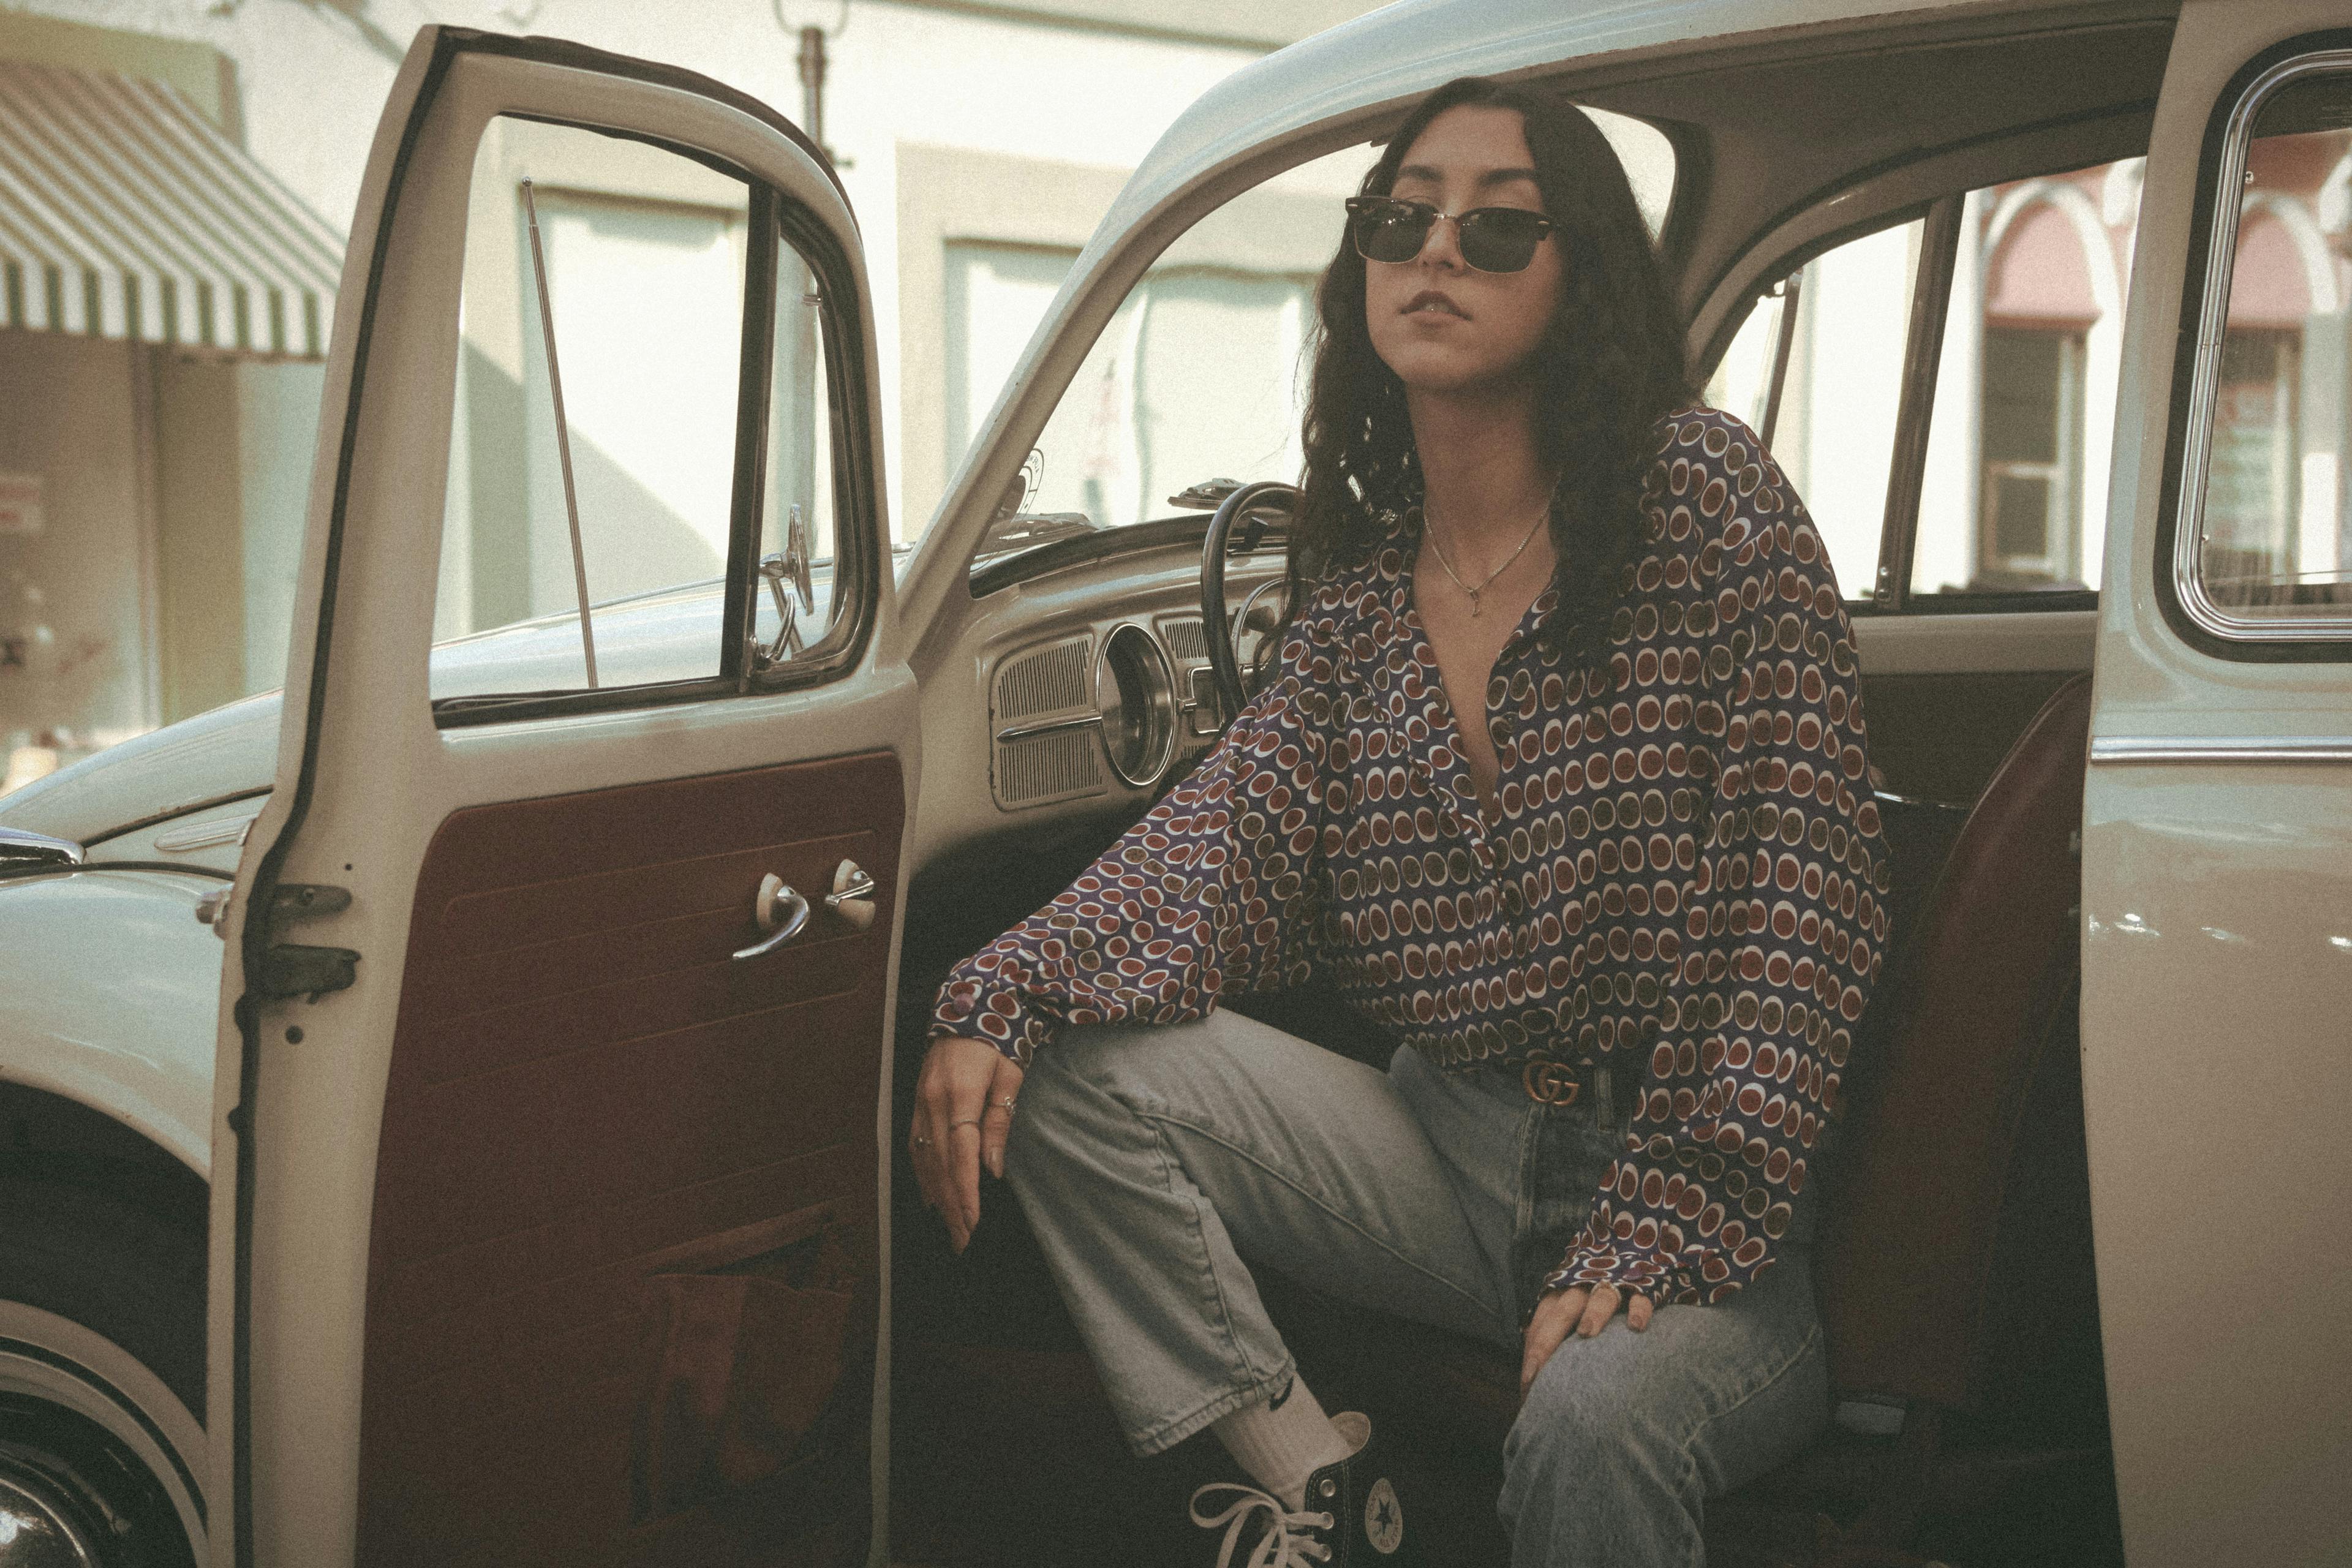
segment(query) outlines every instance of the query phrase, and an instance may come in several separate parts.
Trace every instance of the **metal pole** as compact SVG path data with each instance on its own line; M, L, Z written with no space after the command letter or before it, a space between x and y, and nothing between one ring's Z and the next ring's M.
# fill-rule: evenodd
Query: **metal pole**
M800 31L799 72L803 90L803 129L813 142L822 149L826 145L823 123L824 90L827 64L824 29L814 26L804 26Z
M577 604L588 688L594 689L599 685L572 458L562 390L551 306L531 180L526 178L520 182L526 211L551 385L574 574Z

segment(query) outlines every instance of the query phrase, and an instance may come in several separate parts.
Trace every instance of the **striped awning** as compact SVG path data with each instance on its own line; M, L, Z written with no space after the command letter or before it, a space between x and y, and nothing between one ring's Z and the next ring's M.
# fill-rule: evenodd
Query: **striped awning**
M229 141L174 87L147 79L0 60L0 326L229 352L317 359L325 353L343 251L342 240L252 158Z

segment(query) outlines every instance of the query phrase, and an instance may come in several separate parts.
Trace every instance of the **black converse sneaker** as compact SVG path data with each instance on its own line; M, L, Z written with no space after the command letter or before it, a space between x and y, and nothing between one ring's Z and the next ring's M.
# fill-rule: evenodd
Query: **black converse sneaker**
M1194 1491L1190 1510L1193 1523L1209 1528L1228 1524L1215 1568L1420 1568L1418 1541L1409 1543L1404 1510L1383 1449L1373 1443L1370 1418L1352 1410L1331 1416L1333 1426L1352 1447L1349 1456L1314 1471L1307 1481L1302 1508L1288 1511L1280 1499L1240 1483L1212 1483ZM1204 1517L1202 1500L1219 1491L1239 1494L1222 1512Z

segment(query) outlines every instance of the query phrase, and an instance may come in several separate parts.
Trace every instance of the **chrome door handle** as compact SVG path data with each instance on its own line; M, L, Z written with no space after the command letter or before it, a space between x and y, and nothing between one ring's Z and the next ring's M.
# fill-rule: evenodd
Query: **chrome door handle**
M755 944L732 952L736 961L758 959L799 935L809 921L812 910L807 900L772 873L764 876L755 901L755 917L761 930L769 933Z
M837 866L834 879L834 890L824 897L824 904L861 929L869 927L875 917L875 909L872 900L877 886L871 876L853 862L845 859Z

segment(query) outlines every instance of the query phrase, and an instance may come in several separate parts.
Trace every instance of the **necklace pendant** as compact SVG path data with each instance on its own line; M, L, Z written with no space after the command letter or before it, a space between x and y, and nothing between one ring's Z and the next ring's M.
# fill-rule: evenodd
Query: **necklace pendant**
M1474 618L1478 618L1482 614L1479 594L1477 590L1468 590L1468 595L1470 602L1471 613Z

